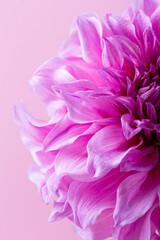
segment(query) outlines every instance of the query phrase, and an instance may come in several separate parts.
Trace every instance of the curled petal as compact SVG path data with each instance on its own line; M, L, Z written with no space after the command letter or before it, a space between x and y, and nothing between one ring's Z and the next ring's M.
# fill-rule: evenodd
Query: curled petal
M125 224L129 224L134 222L139 218L145 214L152 206L156 198L159 184L159 166L154 169L148 174L146 173L148 172L141 172L133 174L124 180L120 185L118 189L117 196L117 200L115 209L114 214L115 225L118 227L119 226L124 226Z
M81 135L90 127L90 124L85 124L81 125L72 123L70 119L69 118L65 116L62 120L58 122L55 126L48 134L45 139L43 143L45 151L51 151L60 149L72 143Z
M124 179L125 175L126 174L119 174L118 169L116 169L112 171L106 176L105 177L95 181L87 183L86 182L82 183L77 182L73 182L70 186L68 194L68 200L71 206L73 211L74 223L78 225L80 227L84 229L93 224L97 221L97 219L102 212L106 209L110 209L114 207L115 203L116 190L120 182Z
M129 114L124 114L121 119L122 128L124 135L128 141L128 139L130 139L141 131L141 128L140 127L136 127L134 121L135 123L135 119L133 115Z
M87 154L86 145L90 138L89 134L85 136L79 137L74 143L69 146L66 147L59 151L59 152L57 155L55 162L55 170L57 175L68 175L72 177L73 179L77 179L79 181L91 181L91 177L89 175L87 171L87 163L86 165L87 159Z
M157 146L155 146L150 142L149 142L145 141L147 142L142 142L137 146L132 148L126 155L123 159L122 163L121 164L121 170L124 171L130 171L134 170L139 171L149 171L153 169L157 164L159 160L159 151Z
M151 217L152 213L154 210L156 206L157 205L153 205L149 211L143 216L138 219L138 220L131 224L128 224L121 228L115 228L114 231L114 239L117 240L125 240L127 235L127 239L132 240L136 240L134 239L141 240L150 240L152 235ZM155 230L156 229L152 230L155 231Z
M112 234L113 220L112 215L113 209L106 209L108 210L104 210L99 216L94 224L88 226L84 229L81 228L76 225L73 225L73 226L75 230L78 234L83 240L103 240L107 238L108 240L111 239Z
M111 169L116 168L121 162L124 157L130 149L134 144L138 144L136 139L127 142L124 136L120 125L112 125L114 126L109 126L105 127L99 131L92 137L88 143L87 147L88 151L88 168L90 172L94 175L94 177L101 177L108 173Z

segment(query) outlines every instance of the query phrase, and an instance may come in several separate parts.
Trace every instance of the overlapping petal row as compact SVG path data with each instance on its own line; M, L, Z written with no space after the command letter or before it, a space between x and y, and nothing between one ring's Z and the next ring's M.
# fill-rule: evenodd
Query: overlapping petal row
M44 63L35 73L31 81L32 88L36 90L40 98L45 102L50 118L48 122L35 119L29 115L22 104L20 108L15 110L15 121L20 125L22 140L31 152L34 162L29 170L29 177L36 184L44 202L48 203L52 195L58 196L48 221L54 221L66 217L71 220L76 231L85 240L102 240L106 239L123 240L160 240L160 158L159 154L160 146L160 2L156 0L140 0L134 2L122 16L114 14L107 14L104 23L95 13L89 13L79 16L73 23L69 37L60 50L57 56Z

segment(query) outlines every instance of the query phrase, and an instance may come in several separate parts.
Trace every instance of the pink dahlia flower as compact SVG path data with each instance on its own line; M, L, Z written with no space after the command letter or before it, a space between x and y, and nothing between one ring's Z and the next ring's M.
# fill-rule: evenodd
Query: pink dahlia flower
M22 139L32 154L34 161L29 170L29 177L37 186L44 203L48 203L52 195L57 196L49 218L50 222L67 217L73 224L75 231L85 240L101 240L105 239L124 240L160 240L160 101L160 3L156 0L140 0L134 2L122 16L114 14L107 14L104 23L95 13L89 13L78 16L72 26L69 37L60 50L58 56L51 59L42 65L35 73L31 81L32 88L36 90L41 99L45 102L50 118L48 122L35 119L28 114L22 104L20 108L15 110L15 118L20 127Z

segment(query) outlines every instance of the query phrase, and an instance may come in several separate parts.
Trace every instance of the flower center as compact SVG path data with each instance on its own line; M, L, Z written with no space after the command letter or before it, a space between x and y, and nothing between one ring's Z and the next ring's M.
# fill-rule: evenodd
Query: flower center
M134 120L130 123L130 127L134 129L141 129L140 133L143 137L153 141L158 145L160 145L160 68L156 66L151 65L149 71L140 76L140 75L136 76L133 81L134 87L132 86L133 91L132 92L132 97L135 101L135 105L132 112L133 118Z
M135 82L135 89L137 97L140 97L143 103L151 103L154 107L156 111L156 112L160 110L160 102L159 98L160 94L160 69L152 65L150 70L149 72L145 72L143 76L139 79L137 78ZM144 112L144 113L147 118L146 114L146 111L145 111ZM157 121L159 121L158 118ZM144 109L145 110L145 107Z

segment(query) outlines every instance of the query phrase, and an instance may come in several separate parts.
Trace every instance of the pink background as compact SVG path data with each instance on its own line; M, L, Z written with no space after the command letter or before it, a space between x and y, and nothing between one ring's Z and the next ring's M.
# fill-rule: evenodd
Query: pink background
M78 14L88 11L95 11L103 18L107 12L112 12L121 13L127 6L130 0L33 0L0 0L0 69L0 91L0 109L1 113L0 136L0 227L0 239L7 240L63 240L65 239L76 240L80 239L73 231L70 222L66 220L54 223L48 223L48 217L51 210L52 204L45 206L40 197L35 186L28 180L27 173L28 167L32 160L30 155L21 142L19 135L19 128L13 123L12 112L13 105L18 105L20 97L22 98L29 111L33 113L35 117L47 117L44 106L37 97L32 95L29 88L29 81L35 69L42 63L52 56L55 55L63 41L66 39L69 28L73 20Z

